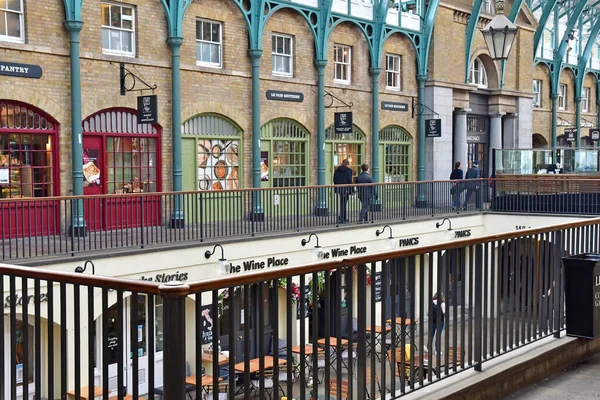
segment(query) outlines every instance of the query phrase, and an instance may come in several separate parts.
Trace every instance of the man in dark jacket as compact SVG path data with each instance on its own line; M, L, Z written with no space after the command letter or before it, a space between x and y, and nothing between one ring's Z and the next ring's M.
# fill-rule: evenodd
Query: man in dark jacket
M481 178L481 173L479 169L479 164L477 160L472 162L472 166L467 171L465 178L467 180L474 180L467 183L466 186L466 192L463 207L466 211L468 205L469 199L474 191L476 195L476 204L478 209L482 207L481 201L480 186L481 181L477 180Z
M349 163L348 159L344 159L339 167L335 170L333 178L334 185L349 185L353 183L352 180L353 175L352 170L348 167ZM353 188L349 187L342 187L334 189L338 195L340 199L340 208L338 220L339 223L343 223L348 222L347 215L347 205L348 197L353 193Z
M361 207L359 223L367 222L367 217L368 209L372 200L373 196L374 186L370 185L366 186L358 186L358 196L361 202ZM368 172L369 170L369 165L365 163L361 165L362 173L356 177L356 184L371 184L375 182Z

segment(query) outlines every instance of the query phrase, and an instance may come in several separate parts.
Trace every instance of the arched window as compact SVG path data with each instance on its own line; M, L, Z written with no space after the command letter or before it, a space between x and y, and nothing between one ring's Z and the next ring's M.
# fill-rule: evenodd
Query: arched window
M382 156L384 182L396 182L407 181L411 179L412 171L412 138L406 130L398 126L391 125L381 129L379 133L380 149L380 153Z
M240 175L239 169L241 154L240 149L243 132L240 127L228 119L220 115L208 113L195 116L186 121L182 126L183 183L185 190L206 190L239 189Z
M471 66L470 83L475 84L479 87L484 88L488 88L488 83L486 71L483 63L480 58L476 58L473 62Z
M325 131L326 151L326 162L328 172L327 183L331 184L335 170L340 164L343 159L348 159L350 163L350 167L353 172L353 176L357 176L359 171L358 167L364 162L365 140L365 134L360 128L354 125L351 133L344 135L336 135L334 131L334 126L330 125Z
M305 186L308 175L308 156L309 134L307 130L296 121L288 119L275 119L265 124L261 129L261 181L268 183L264 187Z

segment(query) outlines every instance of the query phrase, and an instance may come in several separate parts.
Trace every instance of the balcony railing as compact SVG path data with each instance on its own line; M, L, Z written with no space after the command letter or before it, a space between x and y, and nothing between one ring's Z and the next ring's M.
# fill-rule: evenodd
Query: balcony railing
M169 285L0 265L0 290L6 298L0 357L1 398L96 398L151 398L160 393L167 399L185 399L186 393L238 399L258 394L260 398L304 398L348 393L348 399L396 398L467 369L483 370L487 361L547 336L558 336L564 325L564 277L561 260L565 255L583 252L598 252L599 218L585 221L440 244L258 273L189 284L173 283Z
M121 248L143 248L150 245L202 241L232 237L250 237L267 233L300 231L317 227L335 227L344 223L357 224L361 219L362 197L370 194L368 210L362 221L368 223L389 220L407 220L419 217L452 214L451 181L431 181L427 182L408 182L353 186L287 187L283 188L216 191L179 192L28 199L0 199L0 232L2 260L29 258ZM85 222L85 236L72 235L73 211L77 202L83 202L83 215ZM482 190L480 199L474 192L466 205L466 211L479 211L488 205L489 191ZM173 217L179 210L184 219L173 226ZM342 199L346 204L346 217L342 216ZM489 187L487 182L482 182L483 189ZM421 197L427 200L422 204L418 203ZM319 208L322 203L327 209Z

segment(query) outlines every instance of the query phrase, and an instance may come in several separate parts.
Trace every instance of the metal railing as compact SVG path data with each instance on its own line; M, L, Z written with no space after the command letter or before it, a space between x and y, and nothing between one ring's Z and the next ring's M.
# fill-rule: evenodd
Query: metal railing
M121 248L143 248L150 245L206 241L231 237L247 237L276 232L296 232L309 229L332 227L360 222L373 223L378 221L403 220L448 214L452 213L453 196L450 192L453 183L447 181L427 181L366 185L298 187L212 191L147 193L138 194L16 199L0 199L1 260L11 260ZM488 205L489 190L474 191L465 205L464 197L469 191L465 185L460 209L479 211ZM85 220L85 229L73 229L73 220ZM369 205L366 214L361 215L361 209L366 197ZM482 180L482 188L488 188L488 183ZM83 216L72 213L82 209ZM344 203L346 210L345 219L343 210Z
M167 399L184 399L187 392L196 392L197 398L244 398L257 394L262 398L303 398L307 395L353 399L396 398L471 367L480 371L488 360L550 335L557 336L564 326L563 255L599 251L600 218L585 221L404 250L243 275L189 284L173 283L169 285L0 265L0 290L5 298L5 323L0 325L0 396L13 399L35 397L60 398L88 396L102 399L162 395ZM434 294L440 307L433 304Z

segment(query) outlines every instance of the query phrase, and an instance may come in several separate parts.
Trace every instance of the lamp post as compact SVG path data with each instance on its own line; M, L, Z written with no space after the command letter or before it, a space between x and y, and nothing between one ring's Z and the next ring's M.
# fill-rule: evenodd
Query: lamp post
M496 0L495 2L496 14L489 24L481 30L489 52L490 56L493 60L506 60L510 53L513 43L518 31L518 27L513 23L503 14L504 10L504 0Z

